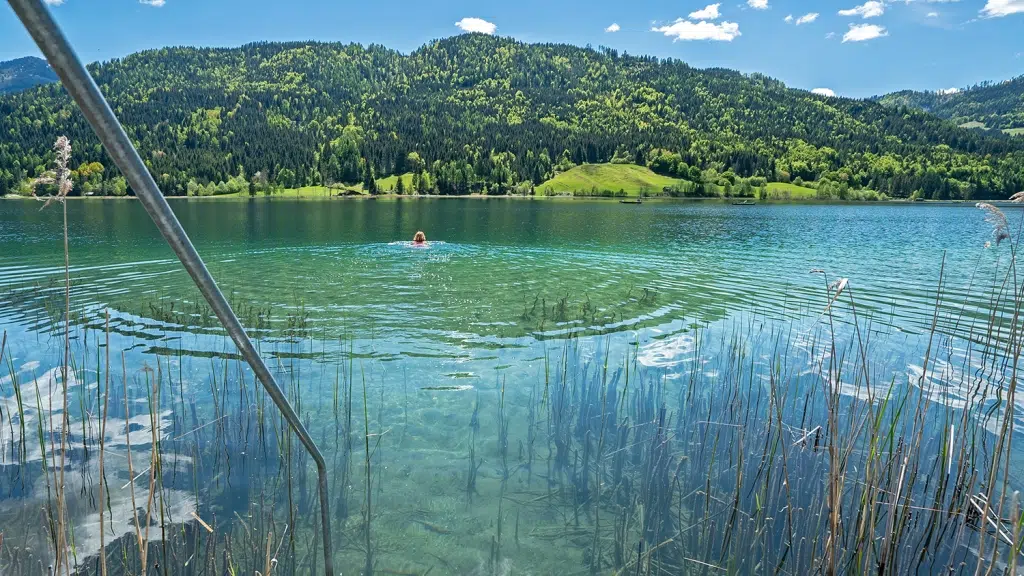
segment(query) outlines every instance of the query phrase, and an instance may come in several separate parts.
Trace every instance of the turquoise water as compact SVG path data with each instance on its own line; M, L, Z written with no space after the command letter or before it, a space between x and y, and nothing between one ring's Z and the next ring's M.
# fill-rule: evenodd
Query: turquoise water
M1019 487L1021 415L1012 412L1016 341L1010 243L984 248L993 235L979 211L967 206L758 205L454 199L358 201L174 202L174 209L328 459L336 568L344 573L436 574L774 572L805 573L838 563L837 571L974 569L980 544L969 497L987 491L994 452L1002 452L994 496L1007 495L1003 517L1011 518L1010 493ZM67 414L69 444L65 469L73 566L85 574L99 570L98 439L103 438L108 489L105 545L110 573L139 573L135 512L150 511L149 558L171 573L263 572L269 540L276 574L322 570L314 468L283 425L137 202L68 202L72 335L68 413L62 411L63 255L60 208L13 201L0 203L0 328L6 331L0 424L0 524L4 573L38 573L54 560L53 532L43 522L59 465L61 414ZM991 535L981 546L983 561L1009 570L1012 546ZM429 249L411 249L405 242L417 229L427 232ZM827 537L833 501L841 517L834 544ZM841 498L829 500L828 475L841 474ZM2 528L18 522L40 527L23 531Z

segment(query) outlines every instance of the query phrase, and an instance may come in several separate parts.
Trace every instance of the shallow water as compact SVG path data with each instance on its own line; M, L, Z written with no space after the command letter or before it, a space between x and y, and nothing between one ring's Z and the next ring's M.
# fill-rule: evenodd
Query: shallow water
M1009 246L984 247L992 232L971 207L758 205L505 200L258 201L171 204L328 458L336 566L346 574L366 571L366 445L370 450L370 547L373 572L410 574L700 571L711 566L748 572L819 569L830 552L820 541L779 554L793 523L814 527L826 517L826 493L814 482L834 465L819 448L816 428L864 453L865 406L881 406L888 390L923 409L919 428L889 413L902 433L882 450L892 462L908 456L921 463L920 478L899 487L905 512L932 507L960 511L984 479L963 478L935 493L940 461L956 451L945 476L984 475L1008 404L1024 405L1006 395L1013 380L1012 288L1000 290L1010 257ZM308 573L317 563L315 470L287 434L176 260L135 201L68 202L73 319L69 475L79 496L68 506L77 541L75 561L83 573L97 570L97 438L106 439L112 526L105 543L132 547L135 510L146 510L155 437L162 445L155 503L169 518L151 521L150 550L176 573L203 573L222 563L192 513L231 539L232 563L263 571L265 542L272 539L280 573ZM7 334L2 385L0 530L6 532L0 565L15 573L32 573L54 556L44 530L18 539L1 527L28 518L38 521L59 440L61 401L63 258L59 207L40 211L34 202L1 202L0 207L0 326ZM961 520L960 528L935 538L926 571L976 561L977 531ZM912 553L936 522L913 518L889 560L890 569L923 569ZM1012 414L1010 467L1020 470L1023 419ZM101 432L101 394L111 381L106 430ZM404 243L418 229L432 242L423 250ZM767 502L804 518L765 517ZM840 557L855 548L856 530L846 528ZM827 285L848 278L833 306ZM107 368L104 326L108 312L111 362ZM808 483L797 497L787 487L799 478ZM856 519L857 505L846 503L844 523ZM137 475L134 507L125 492ZM790 457L765 449L776 441ZM664 475L665 486L639 480ZM138 569L119 560L118 574ZM841 418L830 426L829 405ZM1013 557L1004 546L996 562Z

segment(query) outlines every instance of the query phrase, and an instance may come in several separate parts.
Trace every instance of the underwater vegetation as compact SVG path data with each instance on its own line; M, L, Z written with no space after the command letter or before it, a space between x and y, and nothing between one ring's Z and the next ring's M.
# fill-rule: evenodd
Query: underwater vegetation
M554 300L538 293L506 319L524 333L486 340L482 356L397 353L368 326L354 321L338 332L316 322L322 311L299 302L283 311L243 300L234 301L300 418L328 459L333 562L343 574L864 574L1020 574L1024 557L1022 402L1019 392L1024 282L1016 271L1017 236L998 209L982 207L992 226L995 245L981 253L971 278L951 278L937 269L930 325L918 332L898 328L896 305L888 314L860 303L858 279L811 271L821 291L783 312L759 306L710 319L677 317L653 327L642 314L622 314L559 290ZM20 310L0 341L0 574L132 575L311 574L324 571L314 466L256 379L201 306L162 298L121 311L76 306L66 259L63 280L7 291L3 302ZM640 308L655 306L659 291L641 286L620 299Z
M1021 338L1011 289L997 286L990 291L995 311L971 341L925 333L916 347L857 318L854 281L825 279L823 310L802 321L780 322L750 313L641 341L637 333L541 340L542 356L496 368L493 379L456 372L460 385L416 385L417 375L365 352L372 343L349 334L327 341L308 333L280 341L269 354L294 406L328 456L336 563L346 572L390 574L549 573L558 570L598 574L952 572L1017 573L1024 539L1020 502L1022 406L1015 389ZM72 330L69 370L16 360L4 338L5 377L0 382L0 526L4 526L0 565L6 575L48 573L63 554L65 574L307 574L321 570L314 468L246 366L228 351L210 358L113 350L104 327L81 325ZM63 529L67 548L55 548ZM66 387L69 410L59 408Z

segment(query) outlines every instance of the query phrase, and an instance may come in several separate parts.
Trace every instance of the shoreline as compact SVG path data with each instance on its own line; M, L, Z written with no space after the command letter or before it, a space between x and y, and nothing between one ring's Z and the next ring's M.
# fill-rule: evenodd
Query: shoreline
M812 198L784 199L764 199L734 197L730 198L714 197L673 197L663 196L642 198L642 202L636 202L639 197L607 197L603 196L543 195L526 196L520 195L484 195L480 194L458 195L401 195L395 194L361 195L287 195L279 194L263 195L253 196L243 195L195 196L164 196L168 201L177 202L187 201L206 202L307 201L368 201L437 200L442 199L560 201L593 201L617 203L621 200L627 200L626 205L649 203L719 203L731 205L736 202L753 201L753 205L792 204L815 205L904 205L959 206L973 207L979 202L986 202L1001 208L1016 207L1024 208L1024 204L1013 203L1008 200L920 200L898 199L876 200L820 200ZM137 201L137 197L133 195L120 196L68 196L69 201ZM15 201L40 201L35 197L10 194L0 196L0 200Z

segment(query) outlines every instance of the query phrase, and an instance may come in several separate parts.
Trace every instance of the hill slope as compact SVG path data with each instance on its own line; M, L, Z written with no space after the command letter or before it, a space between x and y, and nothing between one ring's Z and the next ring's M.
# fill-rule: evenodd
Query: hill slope
M34 57L25 57L0 63L0 94L18 92L40 84L52 83L58 80L56 75L44 60Z
M584 164L559 174L537 186L540 191L554 193L583 193L587 194L610 193L617 193L621 191L623 195L636 196L642 193L660 193L664 188L680 184L679 180L654 173L649 168L628 164Z
M773 181L828 179L840 186L866 187L899 197L918 191L929 197L1004 197L1024 187L1024 140L964 129L924 112L898 110L869 101L817 96L763 76L718 69L697 70L681 62L552 44L526 44L511 39L472 34L432 42L407 55L379 46L314 43L259 43L231 49L175 48L148 51L89 67L167 194L201 191L204 184L228 181L223 190L268 183L289 187L336 182L353 184L377 176L416 171L418 190L445 193L504 190L523 182L537 185L575 165L616 161L648 166L662 176L712 182L721 177L758 177ZM86 169L79 191L107 190L112 168L85 122L59 86L41 86L0 100L0 193L14 189L46 167L55 136L66 133L73 141L75 163L100 161L107 170Z
M1010 80L997 83L986 83L953 93L941 92L902 91L875 98L882 104L896 107L901 106L920 109L962 125L978 127L983 126L990 129L1009 130L1024 128L1024 75Z

